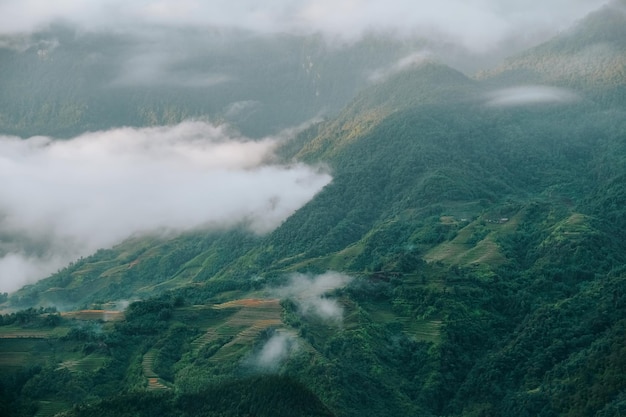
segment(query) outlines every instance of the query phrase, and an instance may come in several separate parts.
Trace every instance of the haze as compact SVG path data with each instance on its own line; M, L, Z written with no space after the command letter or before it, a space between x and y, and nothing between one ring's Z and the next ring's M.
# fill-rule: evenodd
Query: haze
M143 0L128 2L117 0L68 0L60 2L51 2L43 0L10 0L0 2L0 31L5 34L33 32L55 21L73 22L86 30L142 31L147 27L162 26L179 27L231 27L266 33L304 33L321 32L335 38L354 39L369 31L392 32L402 36L414 35L435 38L441 41L453 42L475 52L484 52L500 46L504 42L517 37L517 42L551 35L569 26L578 19L607 2L606 0L533 0L522 2L514 0L442 0L437 2L422 0L402 0L391 3L381 0L348 0L340 2L325 0L307 0L303 1L277 0L260 3L250 0L227 1L173 0Z
M353 278L347 275L333 271L327 271L326 273L318 275L311 275L295 273L291 275L289 284L279 289L275 290L275 294L282 298L288 298L295 302L298 307L301 314L307 316L313 316L319 319L340 324L343 319L343 308L340 303L336 300L326 295L337 289L343 288L351 282Z

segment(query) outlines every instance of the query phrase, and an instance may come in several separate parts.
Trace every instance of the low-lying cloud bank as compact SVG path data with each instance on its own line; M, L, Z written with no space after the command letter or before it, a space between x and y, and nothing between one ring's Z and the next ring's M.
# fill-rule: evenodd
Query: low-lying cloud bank
M343 308L337 300L328 297L327 294L335 290L346 286L352 281L352 277L338 272L330 271L320 275L293 274L288 285L276 290L277 295L283 298L289 298L295 302L303 315L313 316L324 320L341 323L343 319Z
M273 229L309 200L332 179L323 169L304 165L281 166L271 163L273 152L283 138L266 138L255 142L226 129L202 122L184 122L174 126L146 128L124 128L85 134L69 140L55 140L45 137L21 138L0 136L0 174L4 180L0 192L0 291L11 291L48 275L69 262L103 247L109 247L134 234L159 230L179 232L196 228L224 228L243 223L255 232L264 233Z
M498 90L487 95L487 105L497 107L509 107L530 105L539 104L562 104L576 101L580 99L578 95L569 90L561 88L546 86L519 86L515 87Z

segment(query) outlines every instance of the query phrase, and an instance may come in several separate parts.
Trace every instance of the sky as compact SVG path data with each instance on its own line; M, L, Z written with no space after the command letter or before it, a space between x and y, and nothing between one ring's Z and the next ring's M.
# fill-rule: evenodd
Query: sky
M236 27L264 33L275 32L307 33L321 32L335 38L354 39L369 31L393 32L403 36L414 35L432 36L461 45L469 50L480 53L497 48L513 38L533 39L562 30L609 0L342 0L269 0L261 2L254 0L132 0L60 0L52 2L45 0L0 0L0 33L10 34L31 32L59 20L76 24L87 30L137 30L149 26L194 27Z

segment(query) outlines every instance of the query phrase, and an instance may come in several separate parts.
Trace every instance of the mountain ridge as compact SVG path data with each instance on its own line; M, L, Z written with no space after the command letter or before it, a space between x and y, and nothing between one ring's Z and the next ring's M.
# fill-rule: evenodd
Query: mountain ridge
M626 13L621 2L613 2L590 14L573 27L550 40L518 55L507 59L503 64L492 70L488 70L478 74L478 79L489 79L497 83L545 83L582 90L599 98L608 93L612 100L619 100L625 87L626 73L626 31Z

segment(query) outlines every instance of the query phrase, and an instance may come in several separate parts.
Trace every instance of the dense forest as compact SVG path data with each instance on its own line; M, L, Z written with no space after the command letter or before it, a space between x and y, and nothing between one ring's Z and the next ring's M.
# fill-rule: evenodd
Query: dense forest
M320 164L331 173L333 181L269 233L255 233L244 222L231 228L192 230L176 235L136 236L71 263L49 277L3 297L4 314L0 316L0 414L4 416L340 416L620 416L626 413L626 56L625 41L626 13L606 6L552 40L510 58L500 66L471 77L429 58L374 82L345 84L343 78L331 78L347 68L357 68L386 46L373 41L353 47L349 56L319 50L320 44L300 44L292 39L263 40L277 48L318 48L328 71L315 88L334 93L335 109L277 148L275 158L284 164ZM60 113L44 113L46 103L104 103L102 96L78 90L49 93L56 98L22 114L19 106L29 106L26 94L10 116L0 118L4 132L27 135L48 124ZM143 112L160 100L180 113L172 119L157 117L154 123L171 123L216 110L195 104L193 95L140 96L129 90L124 106ZM66 118L48 134L70 135L77 131L111 125L111 120L89 121L90 111ZM321 110L313 102L299 114L283 114L272 95L260 115L272 108L286 125ZM127 120L107 112L118 124L145 124L148 120L120 107ZM268 117L266 127L249 120L239 128L262 136L273 119ZM30 58L0 50L17 67ZM588 52L601 45L601 58ZM296 98L312 93L290 90ZM280 81L304 86L300 79Z

